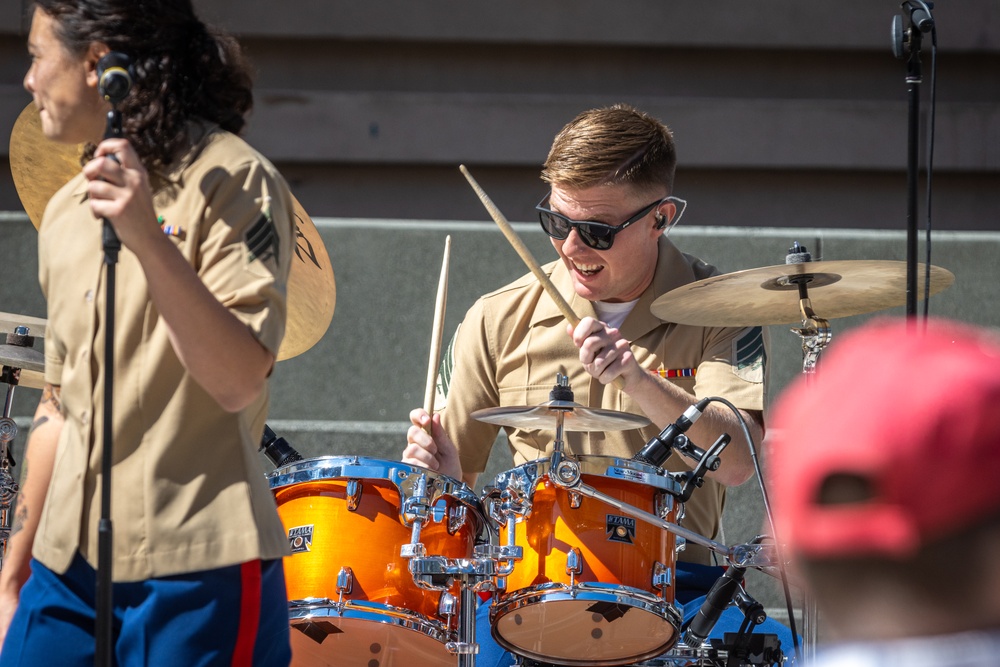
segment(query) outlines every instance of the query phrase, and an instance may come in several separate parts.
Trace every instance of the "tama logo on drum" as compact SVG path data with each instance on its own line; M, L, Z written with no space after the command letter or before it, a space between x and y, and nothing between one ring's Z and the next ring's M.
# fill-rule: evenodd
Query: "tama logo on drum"
M608 536L608 540L630 544L634 543L636 523L634 518L610 514L606 516L606 532Z
M293 527L288 530L288 538L290 547L293 554L311 551L311 547L314 525L307 525L305 526Z

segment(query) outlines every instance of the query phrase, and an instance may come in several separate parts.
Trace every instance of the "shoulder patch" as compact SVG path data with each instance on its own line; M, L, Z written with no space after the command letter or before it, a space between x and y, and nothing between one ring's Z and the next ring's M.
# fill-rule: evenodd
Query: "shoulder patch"
M766 357L763 328L758 326L745 329L738 338L733 341L732 362L733 373L745 381L758 383L763 382Z
M251 263L258 260L263 262L269 259L277 261L279 249L279 238L274 223L269 202L267 207L262 210L260 215L256 221L248 227L244 234L244 240L248 253L248 261Z
M449 342L443 353L441 358L436 382L435 401L435 411L446 406L455 362L455 356L454 352L455 344L458 334L458 329L457 327L455 333Z

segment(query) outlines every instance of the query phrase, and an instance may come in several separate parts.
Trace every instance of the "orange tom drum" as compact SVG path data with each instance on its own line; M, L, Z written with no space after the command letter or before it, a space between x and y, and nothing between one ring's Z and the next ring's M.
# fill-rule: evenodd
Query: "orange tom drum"
M411 542L411 524L404 516L421 475L426 481L426 498L431 510L419 536L428 556L471 558L476 538L485 525L477 496L467 486L447 476L399 462L356 457L321 457L292 463L267 475L293 554L284 559L294 665L360 665L372 667L397 667L417 665L453 667L458 659L445 648L457 639L460 590L457 582L445 591L418 588L409 570L409 559L399 555L402 546Z
M682 617L674 603L675 535L600 501L553 484L549 477L549 459L541 459L500 474L483 495L488 514L500 530L500 545L509 544L505 510L516 515L514 544L523 548L523 559L514 563L512 573L497 582L502 586L491 612L492 632L498 643L512 651L535 660L570 665L623 665L661 654L676 643ZM637 508L674 522L677 516L679 484L657 468L626 459L587 455L577 457L582 475L582 483Z

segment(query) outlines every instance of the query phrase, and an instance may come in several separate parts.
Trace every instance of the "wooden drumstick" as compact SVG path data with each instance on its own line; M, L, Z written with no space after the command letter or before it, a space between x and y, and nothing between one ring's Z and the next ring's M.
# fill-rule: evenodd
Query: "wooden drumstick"
M458 167L477 194L487 210L508 240L537 279L568 322L575 328L579 324L580 319L558 290L513 229L507 220L472 176L463 164ZM614 379L613 384L617 389L622 390L624 383L623 377L619 376Z
M439 369L443 324L446 308L448 275L450 259L450 247L451 239L449 234L445 240L444 253L437 294L431 340L424 405L426 411L430 416L434 415L437 374ZM429 422L425 429L426 433L431 434L431 425Z

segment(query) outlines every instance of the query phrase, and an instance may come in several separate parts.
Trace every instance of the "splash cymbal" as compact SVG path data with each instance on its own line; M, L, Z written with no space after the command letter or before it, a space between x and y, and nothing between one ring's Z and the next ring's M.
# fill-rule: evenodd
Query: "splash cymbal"
M311 348L326 332L332 319L336 298L334 274L328 253L311 218L293 194L293 211L296 228L295 248L287 288L287 316L285 336L277 354L277 361L292 358ZM60 144L45 137L36 107L31 103L22 111L15 123L10 139L10 163L16 189L25 211L37 230L40 226L45 207L53 195L81 169L79 161L83 146Z
M737 327L799 323L801 319L797 281L804 279L815 316L830 319L865 314L906 304L906 263L901 261L861 260L837 261L819 261L763 267L715 276L679 287L657 298L650 307L653 315L664 321L688 325ZM937 294L954 283L954 275L948 270L935 266L930 266L930 294ZM919 296L923 294L925 264L917 267Z
M559 415L563 414L563 427L565 431L600 431L623 430L642 427L652 423L646 417L629 413L587 407L571 401L550 400L538 406L504 406L474 411L470 416L479 421L526 430L556 430Z

